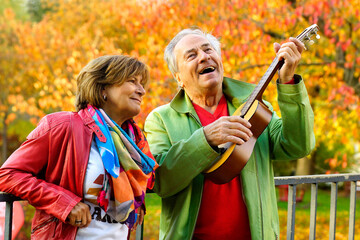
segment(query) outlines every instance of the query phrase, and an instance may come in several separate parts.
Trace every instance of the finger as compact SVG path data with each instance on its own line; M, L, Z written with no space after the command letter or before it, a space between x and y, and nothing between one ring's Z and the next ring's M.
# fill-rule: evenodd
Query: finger
M294 58L298 58L298 57L300 53L296 53L297 51L296 47L293 43L291 44L284 44L281 48L278 53L278 58L283 57L284 57L284 52L285 53L286 53L290 56L288 57ZM284 58L284 60L288 60L286 57L286 59Z
M231 135L230 135L226 137L225 142L229 142L233 143L237 145L241 145L245 143L246 141L241 138Z
M252 136L252 132L247 129L249 131L245 131L247 132L237 129L232 129L230 134L227 136L234 136L243 140L244 141L248 141Z
M79 216L80 217L76 217L74 220L73 224L71 225L78 227L84 226L83 225L83 219Z
M81 227L88 227L91 221L90 206L86 204L85 204L83 205L82 206L81 212L82 222Z
M90 212L87 208L86 211L85 209L82 215L82 221L80 225L78 226L81 228L88 227L91 221L91 217Z
M140 218L140 213L137 213L137 220L136 221L131 229L131 231L137 230L136 229L139 224Z
M77 213L79 212L75 212L70 219L70 224L74 226L79 226L79 225L78 221L82 221L81 216Z
M80 209L78 215L75 219L75 226L80 227L80 228L86 225L87 221L85 213L84 214L83 209Z
M230 116L229 119L230 122L236 122L240 123L248 128L251 128L251 125L249 121L239 116Z
M92 220L90 212L90 210L89 208L86 214L86 220L87 222L85 226L83 227L88 227Z
M229 131L225 133L233 135L233 134L237 132L230 132L236 130L238 132L244 133L245 134L249 137L251 137L253 135L250 129L246 126L244 126L244 124L237 122L229 122L226 126L226 127ZM251 125L250 122L249 124ZM245 119L244 121L246 121ZM237 136L239 136L238 134Z
M70 224L77 227L81 227L87 225L88 220L87 222L88 215L90 215L89 207L88 205L81 202L80 202L76 204L69 214L68 219L69 217L69 224ZM91 216L90 217L91 219Z
M306 49L305 44L296 38L291 37L288 39L296 45L299 52L302 53L304 49L305 50Z
M297 45L295 43L291 42L290 42L286 44L284 48L284 51L288 52L290 55L298 60L301 58L301 53L298 49Z
M135 231L137 229L138 223L138 219L131 229L131 231Z
M139 221L139 225L141 225L143 223L144 219L145 213L144 209L142 209L140 210Z
M224 144L222 143L230 142L241 145L242 144L249 140L251 137L248 135L252 135L251 130L250 132L251 134L248 133L238 129L226 129L219 138L219 144Z
M279 61L280 60L283 59L285 60L285 64L286 64L290 65L295 63L295 61L289 53L290 52L283 51L285 52L281 52L278 56Z
M278 52L280 48L280 44L276 42L273 44L275 53L277 53Z

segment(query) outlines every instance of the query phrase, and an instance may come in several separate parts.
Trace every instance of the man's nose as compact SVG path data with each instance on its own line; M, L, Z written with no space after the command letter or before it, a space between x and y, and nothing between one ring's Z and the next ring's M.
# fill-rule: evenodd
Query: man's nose
M200 62L206 61L210 59L210 55L204 51L202 49L199 53L199 56Z

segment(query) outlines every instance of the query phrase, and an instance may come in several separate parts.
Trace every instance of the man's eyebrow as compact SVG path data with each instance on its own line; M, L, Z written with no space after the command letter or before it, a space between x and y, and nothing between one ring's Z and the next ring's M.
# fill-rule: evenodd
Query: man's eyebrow
M185 50L184 56L185 56L190 53L196 51L196 48L192 48L190 49L186 51ZM210 43L206 43L202 44L200 48L208 47L211 46Z
M211 46L210 43L205 43L201 45L202 49L203 47L207 47Z

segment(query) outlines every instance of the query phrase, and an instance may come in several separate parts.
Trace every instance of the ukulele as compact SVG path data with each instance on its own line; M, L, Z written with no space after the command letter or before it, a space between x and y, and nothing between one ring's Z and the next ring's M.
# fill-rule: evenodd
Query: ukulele
M280 60L276 56L275 58L249 97L247 101L243 104L234 112L233 116L240 116L250 122L252 126L250 129L254 135L242 145L237 145L230 142L220 145L219 148L226 149L219 160L204 172L205 177L217 184L223 184L231 181L234 177L238 176L248 161L253 151L253 149L258 138L268 125L272 117L272 113L262 101L262 96L264 91L272 79L277 70L281 68L284 63L284 59ZM311 39L315 34L317 39L321 37L316 33L320 30L316 23L307 28L299 35L296 38L305 44L312 44L315 42Z

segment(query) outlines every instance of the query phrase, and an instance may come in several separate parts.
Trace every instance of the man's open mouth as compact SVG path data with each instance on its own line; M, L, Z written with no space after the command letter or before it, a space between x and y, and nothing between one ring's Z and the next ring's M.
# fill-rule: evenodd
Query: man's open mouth
M215 67L211 66L209 67L207 67L200 71L199 74L202 74L200 75L210 73L214 71L215 71Z

